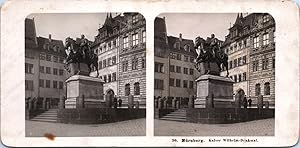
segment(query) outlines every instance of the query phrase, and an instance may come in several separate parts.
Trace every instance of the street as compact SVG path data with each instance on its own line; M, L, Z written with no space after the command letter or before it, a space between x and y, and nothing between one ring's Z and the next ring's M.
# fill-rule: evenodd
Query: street
M154 129L154 135L157 136L273 136L274 134L275 121L274 118L270 118L272 119L267 119L245 122L229 124L202 124L183 122L170 121L160 120L155 119L154 124L155 128Z
M139 119L117 122L113 123L99 124L87 124L83 125L79 124L70 124L56 123L44 122L30 121L26 120L25 125L26 123L26 136L29 137L40 137L45 135L46 134L50 134L55 136L56 137L66 137L70 136L74 137L95 136L145 136L146 134L146 122L145 118L141 118L143 119Z

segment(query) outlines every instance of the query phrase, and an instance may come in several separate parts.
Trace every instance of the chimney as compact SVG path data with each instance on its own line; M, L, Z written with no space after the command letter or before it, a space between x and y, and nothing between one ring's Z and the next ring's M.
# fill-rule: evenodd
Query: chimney
M49 34L49 42L51 42L52 41L51 34Z
M180 32L179 36L179 40L182 41L182 34Z

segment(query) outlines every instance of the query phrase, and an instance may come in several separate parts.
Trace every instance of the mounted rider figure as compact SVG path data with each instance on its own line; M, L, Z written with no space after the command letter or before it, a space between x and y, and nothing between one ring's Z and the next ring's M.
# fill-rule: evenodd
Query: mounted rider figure
M84 59L88 58L89 54L89 50L91 50L89 48L88 41L82 33L80 40L80 45L79 43L80 47L80 51L83 57L83 59Z

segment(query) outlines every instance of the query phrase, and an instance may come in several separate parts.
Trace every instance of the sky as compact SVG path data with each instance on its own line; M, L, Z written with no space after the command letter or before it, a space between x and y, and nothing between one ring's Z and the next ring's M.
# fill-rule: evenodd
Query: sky
M172 36L179 37L179 33L182 33L182 37L186 39L190 39L194 40L197 36L199 36L205 39L211 35L212 33L219 39L224 41L225 40L225 36L229 33L228 29L230 28L230 23L232 24L231 25L235 22L237 15L236 13L166 13L164 14L160 14L159 17L165 17L167 29L167 32L168 36ZM245 16L245 14L242 15Z
M94 41L94 38L98 33L97 29L101 26L102 26L105 20L107 14L105 13L44 13L40 13L38 14L32 14L27 17L28 18L34 18L37 36L40 36L48 38L49 34L51 34L51 38L64 41L69 36L75 39L76 38L81 36L81 34L84 34L86 38L90 40L90 41ZM117 15L116 13L112 13L113 17Z

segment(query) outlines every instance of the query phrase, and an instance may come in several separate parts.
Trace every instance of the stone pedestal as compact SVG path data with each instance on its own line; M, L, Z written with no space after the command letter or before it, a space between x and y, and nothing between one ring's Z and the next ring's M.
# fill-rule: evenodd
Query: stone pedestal
M74 75L72 76L66 80L67 94L67 98L65 102L65 108L100 108L101 105L100 105L103 100L104 102L103 93L103 80L100 79L87 76L79 75Z
M213 102L214 104L210 106L219 107L224 107L229 105L233 100L232 96L233 92L233 85L234 81L227 77L218 76L214 75L208 75L210 74L206 75L202 75L196 80L197 84L197 98L195 101L195 108L206 108L206 105L202 104L197 106L196 101L197 103L205 101L205 98L210 99L214 98L214 101L210 100L207 100L207 102ZM222 100L223 101L218 101L218 100ZM217 102L218 105L216 105Z

